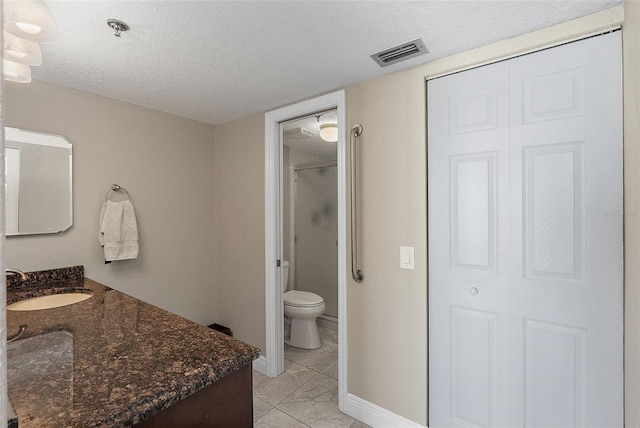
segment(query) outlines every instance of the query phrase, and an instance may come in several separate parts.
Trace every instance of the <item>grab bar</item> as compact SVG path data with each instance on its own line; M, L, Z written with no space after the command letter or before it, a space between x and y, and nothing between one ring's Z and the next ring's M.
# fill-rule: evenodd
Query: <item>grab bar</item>
M359 283L363 281L363 274L362 270L358 269L358 253L357 249L358 243L357 239L356 204L357 200L356 195L356 148L355 143L356 138L362 134L364 128L359 124L355 124L351 129L350 135L351 171L351 193L350 198L351 220L351 268L353 280Z

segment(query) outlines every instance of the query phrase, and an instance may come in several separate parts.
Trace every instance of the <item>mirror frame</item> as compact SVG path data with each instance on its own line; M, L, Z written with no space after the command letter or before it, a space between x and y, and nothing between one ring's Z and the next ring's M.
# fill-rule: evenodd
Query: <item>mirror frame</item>
M31 232L6 234L7 237L63 233L72 227L74 222L73 201L73 144L61 135L20 129L6 126L5 129L5 147L10 147L9 142L12 141L20 143L39 145L68 149L69 183L69 222L67 226L59 230L40 232Z

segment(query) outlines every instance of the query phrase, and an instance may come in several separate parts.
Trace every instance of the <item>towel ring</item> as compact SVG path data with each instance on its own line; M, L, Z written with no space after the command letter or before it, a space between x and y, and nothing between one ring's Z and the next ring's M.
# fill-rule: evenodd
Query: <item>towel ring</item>
M115 192L122 191L126 194L127 200L131 199L129 194L125 188L120 186L117 184L112 184L110 189L105 193L105 202L108 201L108 197L111 192L113 191Z

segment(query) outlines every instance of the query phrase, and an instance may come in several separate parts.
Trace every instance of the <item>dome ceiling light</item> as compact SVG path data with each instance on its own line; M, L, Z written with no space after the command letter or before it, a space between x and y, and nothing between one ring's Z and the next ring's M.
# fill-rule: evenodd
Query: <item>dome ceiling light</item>
M324 141L331 142L338 142L338 127L336 123L327 123L320 125L319 135Z

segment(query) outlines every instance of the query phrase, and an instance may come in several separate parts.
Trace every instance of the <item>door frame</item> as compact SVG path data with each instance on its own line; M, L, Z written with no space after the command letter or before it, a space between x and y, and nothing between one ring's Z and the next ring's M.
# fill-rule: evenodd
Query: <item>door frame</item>
M282 151L283 139L281 123L287 121L331 109L337 109L338 131L337 151L338 211L338 375L339 409L343 409L346 398L347 374L347 315L346 220L346 98L344 89L265 113L265 322L266 337L263 363L255 364L254 368L269 377L276 377L284 371L284 311L282 283L282 270L279 262L282 258L282 162Z

